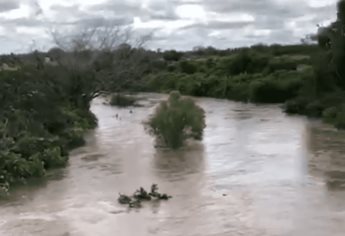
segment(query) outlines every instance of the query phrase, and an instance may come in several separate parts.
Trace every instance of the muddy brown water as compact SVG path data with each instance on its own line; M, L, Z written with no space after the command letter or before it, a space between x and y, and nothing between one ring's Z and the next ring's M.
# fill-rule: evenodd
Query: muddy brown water
M154 140L145 131L142 124L152 112L156 103L162 99L162 95L145 94L144 107L130 109L120 109L104 105L102 99L95 100L91 108L99 119L99 127L87 135L87 145L72 152L68 168L49 172L47 180L37 181L13 190L9 199L0 202L0 236L154 236L235 236L239 235L252 236L276 235L313 236L345 236L345 133L337 131L316 121L310 121L302 117L293 117L285 115L278 106L266 105L259 106L214 99L196 99L205 110L208 119L203 142L192 142L185 148L176 152L154 148ZM153 183L157 183L162 191L173 195L173 199L167 202L144 204L144 208L137 210L129 210L117 203L118 193L130 193L140 186L148 187Z

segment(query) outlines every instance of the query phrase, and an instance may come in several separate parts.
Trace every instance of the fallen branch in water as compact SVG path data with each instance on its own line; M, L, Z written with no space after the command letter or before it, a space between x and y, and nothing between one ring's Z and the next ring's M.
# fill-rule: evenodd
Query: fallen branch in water
M168 200L173 197L166 194L162 194L158 192L158 187L155 183L151 187L150 193L143 188L142 187L135 191L133 195L131 196L126 195L122 194L119 195L118 202L123 205L127 205L131 208L139 208L143 205L140 204L144 201L159 200Z

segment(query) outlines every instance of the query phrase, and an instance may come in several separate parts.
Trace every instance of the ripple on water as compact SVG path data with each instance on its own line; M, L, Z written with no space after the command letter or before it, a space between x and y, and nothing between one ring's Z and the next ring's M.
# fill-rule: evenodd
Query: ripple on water
M0 205L0 235L9 236L68 236L107 236L112 235L131 236L140 234L140 236L174 236L178 235L199 236L258 235L273 236L304 235L321 236L343 236L345 231L345 162L343 156L345 149L345 133L334 130L317 122L310 122L304 118L287 116L276 106L246 104L214 99L195 99L206 110L206 124L205 135L202 142L192 142L177 152L154 147L154 140L144 130L141 122L148 118L154 108L163 97L159 95L139 95L147 98L143 103L149 107L133 108L133 114L127 110L104 105L102 100L96 100L92 107L99 120L99 127L86 135L87 145L72 152L68 168L50 173L52 180L56 177L56 181L46 181L36 185L32 183L13 192L13 199ZM130 193L140 186L147 187L156 182L162 190L174 196L169 202L144 204L142 209L130 211L117 203L118 192ZM122 120L114 118L115 114L119 114Z

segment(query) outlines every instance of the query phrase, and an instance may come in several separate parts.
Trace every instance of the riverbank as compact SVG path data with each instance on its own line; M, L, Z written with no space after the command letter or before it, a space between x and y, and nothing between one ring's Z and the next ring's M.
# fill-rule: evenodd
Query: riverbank
M258 103L282 103L297 96L301 88L312 75L312 58L318 51L316 46L308 46L296 45L294 51L287 46L281 48L286 51L275 51L274 46L244 48L232 51L227 54L218 55L216 51L212 53L203 55L188 55L188 53L183 57L176 61L164 61L152 68L148 74L130 88L141 91L168 92L172 90L177 90L186 95L203 97L224 98L231 100Z
M25 183L29 178L39 178L45 176L46 171L52 169L66 166L68 161L69 151L84 144L84 135L86 130L96 127L97 123L95 116L90 112L88 103L82 102L83 96L78 94L76 90L71 90L72 84L69 77L60 78L59 76L52 78L48 76L55 71L50 68L38 70L32 67L21 70L8 72L4 71L0 71L0 138L0 197L6 196L11 186L15 184ZM63 70L59 68L60 74Z

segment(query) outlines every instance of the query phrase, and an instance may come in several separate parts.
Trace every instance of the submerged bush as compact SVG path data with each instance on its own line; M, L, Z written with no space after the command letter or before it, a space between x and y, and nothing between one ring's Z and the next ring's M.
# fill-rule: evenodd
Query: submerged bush
M156 184L152 184L149 192L142 187L135 191L133 195L130 196L122 194L119 194L118 201L120 204L129 206L129 208L139 208L143 205L140 204L144 201L149 201L153 200L157 201L162 200L168 200L173 197L167 194L163 193L163 194L158 192L158 187Z
M169 97L168 101L163 101L156 110L154 114L148 123L150 129L150 133L156 135L159 141L161 141L166 145L171 148L176 149L182 146L185 140L189 138L201 140L203 135L203 130L205 127L205 119L204 110L195 104L193 100L188 98L182 98L179 92L172 92Z
M110 105L115 106L124 107L131 106L135 105L136 101L137 100L133 97L127 95L117 94L116 94L111 97Z

